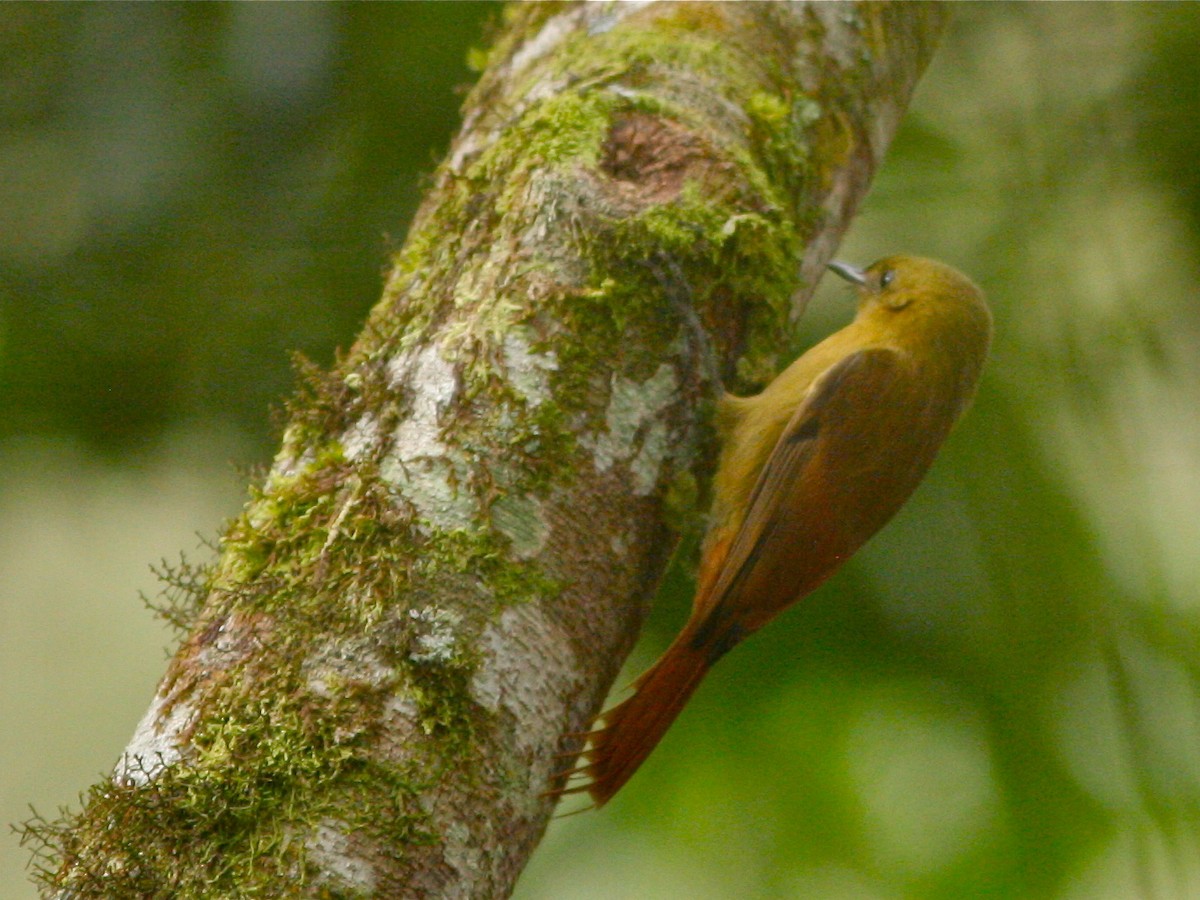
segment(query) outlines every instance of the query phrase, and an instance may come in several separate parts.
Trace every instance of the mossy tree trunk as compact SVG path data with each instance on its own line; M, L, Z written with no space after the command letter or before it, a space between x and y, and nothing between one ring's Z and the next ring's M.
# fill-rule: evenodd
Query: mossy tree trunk
M665 3L514 5L465 106L463 128L439 171L362 336L332 372L308 374L271 472L222 539L218 561L193 584L197 616L113 777L93 790L80 814L33 829L48 845L46 889L64 896L298 896L493 897L507 895L552 812L543 792L597 709L630 646L674 541L673 526L712 463L700 412L712 387L704 360L716 358L725 376L746 387L773 371L788 330L861 199L937 37L944 13L925 4Z

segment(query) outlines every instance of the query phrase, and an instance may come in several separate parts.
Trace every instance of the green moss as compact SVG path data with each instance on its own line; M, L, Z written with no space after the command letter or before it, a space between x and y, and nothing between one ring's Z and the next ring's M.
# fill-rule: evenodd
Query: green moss
M583 72L591 73L584 85L589 87L619 78L623 86L636 89L651 84L660 87L670 82L652 75L668 70L709 78L732 96L752 83L753 76L747 73L744 63L719 37L696 31L692 22L681 23L686 11L674 17L659 17L650 22L628 21L622 26L597 35L577 34L569 38L559 53L546 62L546 71L538 77L561 78Z
M562 588L558 583L544 574L537 564L511 559L507 540L492 530L482 528L476 531L461 530L438 534L424 546L418 571L427 573L446 572L469 573L494 601L485 611L489 614L513 603L524 602L536 597L542 598L556 596Z
M303 887L304 839L323 819L338 819L392 843L430 839L426 817L410 800L414 792L439 777L436 772L404 772L376 759L370 748L383 703L394 695L398 679L406 679L424 731L442 743L438 764L452 769L472 745L474 708L468 686L476 659L458 652L439 664L410 664L376 684L339 685L336 674L325 680L333 701L314 696L298 681L298 664L311 650L312 633L362 635L364 608L339 601L342 592L313 590L313 570L294 563L305 552L278 554L249 585L225 595L228 604L256 612L276 611L258 654L239 664L203 696L204 711L189 742L188 764L170 766L141 788L106 781L91 790L82 815L56 823L39 820L29 823L26 838L54 849L40 876L45 884L56 883L58 865L65 862L71 874L67 884L81 889L103 876L106 896L207 897L218 895L281 897L280 884L289 884L297 896ZM323 534L318 518L327 514L328 502L306 502L293 509L274 497L277 519L259 517L259 529L288 527ZM376 547L358 547L337 564L348 568L352 559L376 566L397 552L393 534ZM381 524L360 512L348 529L356 541L377 540ZM461 550L460 560L497 557L494 551ZM404 638L394 641L397 662L403 663ZM250 543L271 544L272 536L258 532ZM375 585L374 595L396 597L398 592ZM179 583L206 591L206 580ZM88 868L103 861L104 875ZM112 829L114 816L129 824Z
M798 175L802 175L808 170L810 142L807 130L820 119L821 111L819 105L805 97L789 100L777 94L759 91L751 95L745 108L752 121L756 143L773 185L785 196L794 196L796 191L792 189Z
M417 705L420 725L425 734L444 738L455 746L462 747L469 745L473 736L474 709L465 700L469 695L470 669L464 665L423 666L420 681L413 688L413 699Z
M720 85L727 101L744 109L751 122L748 146L733 144L713 149L734 159L744 194L728 204L715 203L707 190L696 187L678 203L656 207L613 229L609 241L612 259L647 258L662 251L685 263L700 292L713 297L713 286L691 267L697 254L689 251L689 241L708 254L711 265L722 247L749 277L723 280L722 302L743 303L751 316L747 359L738 368L744 380L757 381L776 364L773 351L786 321L784 317L799 239L814 223L792 221L781 214L800 193L794 186L816 177L807 164L808 129L820 108L802 97L791 99L761 83L771 65L758 60L747 66L747 48L719 37L726 18L709 9L680 8L674 15L640 21L637 16L603 34L574 36L572 45L533 66L509 95L515 98L558 78L575 84L572 89L535 103L454 182L434 219L412 236L398 267L434 282L446 259L460 259L464 248L446 240L470 220L475 231L490 231L489 224L526 211L530 178L558 167L593 169L615 115L637 109L670 116L695 131L721 136L725 128L712 128L706 113L649 90L672 79L664 72L675 69ZM621 301L656 303L662 298L658 288L642 279L621 298L605 290L611 265L598 265L593 283L606 303L613 303L613 322L639 314ZM477 309L470 322L455 324L456 330L494 333L511 325L515 311ZM401 325L407 335L420 334L437 319L420 298L409 296ZM526 35L543 25L549 12L535 22L516 11ZM600 89L619 78L623 90L618 94ZM752 243L768 255L759 266ZM755 209L737 203L753 198ZM721 229L735 230L734 242ZM624 269L615 281L628 281Z
M67 829L44 822L31 823L44 839L60 845L71 875L60 886L77 888L86 896L95 896L96 885L103 884L103 896L164 898L259 897L299 896L304 889L303 842L322 820L335 819L391 840L428 840L425 818L413 800L413 783L404 774L363 757L361 741L340 739L335 719L316 716L288 700L265 699L252 704L240 704L238 717L210 717L197 728L188 765L169 766L151 783L138 787L107 781L93 788L87 800L88 817ZM103 873L89 869L90 862L104 865ZM42 881L50 883L52 872L41 872Z
M468 170L467 177L489 179L501 171L507 176L531 170L557 166L566 163L591 167L598 162L601 144L606 136L612 102L606 95L595 93L580 94L571 92L552 96L530 107L507 136L498 141L482 154L477 166Z
M141 597L143 604L179 633L186 632L196 621L203 604L213 585L215 565L210 562L197 564L189 560L181 552L178 564L169 564L164 561L159 567L150 567L162 586L158 596L152 599L143 593Z
M737 193L721 203L696 183L687 183L677 198L611 224L609 228L598 232L586 251L600 272L625 270L622 278L605 278L591 298L595 314L575 323L604 347L606 340L627 345L632 337L645 346L663 348L684 325L681 310L669 310L660 280L651 267L630 276L627 259L668 260L688 275L694 304L702 310L708 303L745 304L750 319L740 375L744 378L776 370L780 333L785 333L791 282L800 241L791 222L773 211L752 212ZM577 303L569 314L577 320L589 308ZM645 331L636 330L633 323L640 322Z

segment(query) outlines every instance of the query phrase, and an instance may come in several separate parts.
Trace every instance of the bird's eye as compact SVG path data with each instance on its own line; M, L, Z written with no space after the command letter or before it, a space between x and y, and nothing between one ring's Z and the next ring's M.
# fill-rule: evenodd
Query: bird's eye
M881 288L886 288L894 281L895 275L895 271L890 269L885 271L881 274L879 283Z

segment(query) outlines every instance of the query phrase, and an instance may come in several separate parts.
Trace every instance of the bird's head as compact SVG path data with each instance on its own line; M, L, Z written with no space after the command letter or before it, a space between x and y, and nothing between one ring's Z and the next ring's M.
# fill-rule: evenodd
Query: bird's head
M829 263L829 269L856 286L859 296L858 319L883 333L904 337L907 343L927 336L941 345L950 337L957 343L966 343L982 355L986 353L991 331L991 316L981 290L967 277L948 265L931 259L905 255L894 255L881 259L864 269L839 261Z

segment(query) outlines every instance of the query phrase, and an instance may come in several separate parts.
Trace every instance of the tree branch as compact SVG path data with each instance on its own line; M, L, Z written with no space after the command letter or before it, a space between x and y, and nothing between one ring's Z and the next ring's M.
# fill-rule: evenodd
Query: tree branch
M50 844L43 882L62 896L504 896L548 822L552 802L544 798L567 734L585 729L625 657L673 543L671 497L688 497L710 458L697 410L708 389L693 316L706 326L721 367L749 385L774 370L788 318L797 316L871 179L943 22L941 9L923 4L694 3L516 4L464 109L464 125L420 210L364 332L331 373L307 373L271 472L222 539L219 560L199 581L196 618L112 779L93 789L81 813L30 832Z

